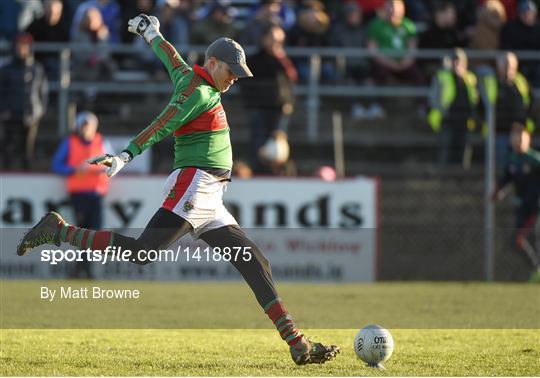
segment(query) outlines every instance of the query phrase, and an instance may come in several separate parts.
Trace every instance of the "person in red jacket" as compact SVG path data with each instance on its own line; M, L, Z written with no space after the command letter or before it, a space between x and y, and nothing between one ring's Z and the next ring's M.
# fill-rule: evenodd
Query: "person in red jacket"
M91 165L86 162L90 157L105 154L106 150L102 135L97 131L98 125L98 117L92 112L85 111L78 114L76 118L75 132L65 138L57 150L52 163L52 169L55 173L65 176L66 191L69 193L76 223L88 228L101 229L103 221L103 198L108 191L109 179L101 166ZM85 260L76 263L73 276L79 278L92 278L90 262Z

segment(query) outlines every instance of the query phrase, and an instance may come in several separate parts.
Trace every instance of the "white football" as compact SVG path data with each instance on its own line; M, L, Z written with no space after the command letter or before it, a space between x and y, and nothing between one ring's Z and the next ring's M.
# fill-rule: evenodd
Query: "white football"
M381 362L388 360L392 355L394 347L394 342L390 332L386 329L378 325L368 325L360 330L356 335L354 339L354 349L357 356L371 367L382 368Z

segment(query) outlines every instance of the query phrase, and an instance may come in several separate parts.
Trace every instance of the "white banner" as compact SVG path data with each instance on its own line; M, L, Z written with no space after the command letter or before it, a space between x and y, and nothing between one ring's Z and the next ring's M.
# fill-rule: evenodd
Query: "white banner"
M271 262L274 278L290 280L355 281L372 281L376 279L378 207L377 181L368 177L332 182L325 182L315 179L258 178L249 180L235 180L229 185L224 200L230 211ZM1 273L4 278L29 278L64 277L70 268L70 264L53 265L40 261L40 251L21 258L15 255L15 248L20 236L46 212L52 210L59 211L69 223L74 221L62 178L50 175L3 174L1 180L1 222L2 230ZM230 263L213 261L211 252L205 252L206 244L199 241L195 243L187 236L171 247L177 255L177 262L162 262L141 266L128 263L108 263L104 265L94 262L92 267L96 278L173 280L180 279L237 279L239 275ZM136 236L163 202L162 189L166 176L119 176L112 179L110 191L105 200L105 227L123 230ZM199 259L193 256L199 246Z

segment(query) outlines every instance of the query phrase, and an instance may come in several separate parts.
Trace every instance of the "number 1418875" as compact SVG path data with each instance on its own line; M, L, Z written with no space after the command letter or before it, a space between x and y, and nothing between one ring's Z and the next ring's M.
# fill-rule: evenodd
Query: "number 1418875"
M251 246L244 246L242 247L226 247L222 248L218 247L198 247L194 248L186 247L183 250L186 256L186 262L196 261L197 262L217 262L222 261L229 262L234 261L234 262L242 260L247 262L252 259Z

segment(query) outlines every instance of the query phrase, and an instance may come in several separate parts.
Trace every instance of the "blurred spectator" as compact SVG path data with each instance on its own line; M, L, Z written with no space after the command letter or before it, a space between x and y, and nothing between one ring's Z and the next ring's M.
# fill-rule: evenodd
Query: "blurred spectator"
M2 0L0 3L0 40L4 39L10 41L14 40L18 33L25 30L33 21L43 15L43 5L41 1Z
M404 0L407 11L407 17L411 19L415 24L420 24L424 25L430 22L431 18L430 10L425 1L421 0Z
M321 1L315 0L304 0L297 16L297 24L288 32L288 42L291 46L298 47L326 47L330 46L329 34L330 24L330 18L326 12L324 5ZM336 77L333 61L323 58L321 66L321 80L328 82L334 82ZM294 61L298 70L300 80L304 82L308 80L310 65L307 58L296 58Z
M261 160L260 150L275 134L277 130L285 131L288 118L293 111L294 103L293 85L297 80L297 71L284 50L285 32L279 25L270 25L263 33L258 52L248 59L254 77L241 83L241 88L244 102L249 114L251 131L250 158L253 169L256 173L267 172L273 167L267 163L269 159Z
M41 17L35 20L28 26L27 31L29 33L33 36L34 41L39 42L67 42L68 40L66 21L63 17L63 4L61 0L46 0L44 3L44 15Z
M462 32L469 34L471 28L476 22L476 12L478 4L478 0L435 0L433 1L424 1L427 8L431 10L431 14L435 14L436 8L442 3L447 2L451 2L454 7L456 11L457 17L457 29Z
M101 80L111 78L114 69L114 65L109 53L108 48L110 35L107 27L104 23L100 11L94 7L88 7L79 23L75 28L72 34L72 42L86 45L85 49L78 50L73 56L73 71L75 76L82 80Z
M34 159L34 146L40 120L46 114L48 95L48 84L45 72L42 65L34 59L32 51L32 35L25 33L17 36L15 40L15 55L8 64L0 68L0 112L0 119L3 125L4 139L3 156L5 169L12 169L14 161L26 169L30 168Z
M247 16L248 19L259 18L265 19L267 18L264 14L270 11L276 18L279 22L280 26L286 31L292 28L296 22L296 15L293 8L282 0L263 0L253 6Z
M337 178L337 173L335 169L333 167L329 166L321 166L320 168L316 170L314 176L323 180L323 181L332 182L336 180Z
M478 104L477 81L476 76L467 69L468 61L466 53L458 47L447 60L445 67L437 72L432 81L431 94L429 100L431 109L428 115L428 122L433 130L441 135L441 146L439 160L440 164L460 164L466 169L470 168L472 153L468 138L469 131L473 130L475 125L476 109Z
M228 37L234 39L236 38L237 30L232 21L232 18L230 14L231 9L229 5L225 5L217 2L210 8L207 18L196 23L192 29L190 40L192 44L207 45L221 37Z
M405 8L403 0L386 0L385 7L385 13L383 17L377 17L369 24L367 33L368 43L368 48L374 50L374 60L372 66L373 75L376 81L380 83L386 83L391 80L395 80L420 84L424 81L422 75L416 64L411 52L417 47L416 28L413 22L409 19L405 17ZM389 56L377 49L384 49L399 55Z
M477 22L472 31L469 47L474 49L491 50L495 50L499 49L500 32L506 21L506 14L503 4L498 0L488 0L487 2L479 7L477 11ZM491 61L481 60L475 60L471 65L477 68L477 73L482 74L485 72L484 66L489 66Z
M66 190L69 194L75 217L75 222L81 227L91 229L101 229L103 222L103 197L108 192L109 180L102 166L90 165L85 161L91 158L113 152L106 148L102 135L97 131L98 125L98 119L94 113L85 111L78 114L76 118L75 131L63 140L54 156L51 169L56 173L66 177ZM71 278L92 278L91 266L90 261L84 259L75 263Z
M505 10L506 18L508 20L512 20L516 19L518 11L517 10L517 6L518 0L499 0L503 6ZM480 0L480 3L483 4L490 0Z
M513 123L518 123L525 124L530 133L533 131L535 126L531 116L533 114L531 93L528 82L524 76L518 70L518 60L516 54L509 52L504 52L499 55L497 59L497 76L490 75L483 78L486 85L489 101L493 103L495 110L496 140L496 156L498 168L502 168L506 157L510 148L509 136Z
M120 23L121 21L120 8L115 0L87 0L80 4L73 17L70 33L72 40L77 32L77 27L82 21L86 14L88 9L95 8L101 13L102 20L108 31L109 36L108 39L111 43L120 43Z
M168 41L174 45L184 45L189 43L189 20L182 11L181 4L186 4L187 0L158 0L156 15L160 21L160 30L162 34Z
M466 34L458 29L458 18L455 5L450 1L437 1L434 5L433 17L432 22L426 31L421 34L419 44L420 48L441 49L450 49L456 47L464 47L467 43Z
M379 12L380 15L383 11L385 4L385 0L356 0L357 3L362 11L364 16L364 20L367 22L376 17Z
M539 256L537 236L538 228L537 222L538 218L540 194L540 153L530 147L531 136L525 125L515 122L512 127L510 137L512 150L508 156L503 176L498 183L492 199L503 199L506 193L505 187L514 184L516 227L514 242L518 251L533 268L533 276L539 274Z
M259 150L259 159L271 169L268 173L278 176L296 176L296 167L293 161L289 160L290 154L290 147L288 143L288 135L282 130L276 130ZM268 172L259 172L263 174Z
M428 28L420 35L419 48L436 49L451 49L457 47L462 47L467 45L467 36L465 31L458 29L458 18L456 9L454 3L446 0L440 0L433 3L433 15L432 20ZM440 59L424 59L420 61L423 72L431 76L436 72L440 65Z
M267 28L269 24L275 24L280 26L283 28L286 23L291 24L290 15L286 21L281 13L283 12L284 6L281 0L262 0L260 5L258 5L244 28L238 36L239 42L244 45L258 45L260 41L263 31ZM292 25L288 25L289 29L293 26L296 19L293 16L292 21Z
M537 18L537 7L535 3L530 0L526 0L519 3L519 11L517 19L506 24L502 30L501 35L501 48L507 50L540 50L540 25ZM521 66L521 70L524 74L535 85L540 85L540 62L534 61L530 61L522 62Z
M340 18L333 25L331 30L330 39L332 46L340 47L363 48L365 45L365 33L362 22L362 12L356 2L350 2L345 4ZM351 78L357 82L362 82L366 76L369 68L368 63L365 58L348 57L346 63L346 74L348 78Z
M233 164L232 176L241 179L248 179L252 177L253 173L251 167L245 162L241 160L235 160Z
M68 42L68 29L66 23L65 17L63 17L63 4L61 0L46 0L44 4L45 8L45 12L43 16L30 24L27 30L33 37L34 41L39 42ZM36 53L36 59L40 61L44 66L49 78L58 78L58 72L59 62L58 53Z

